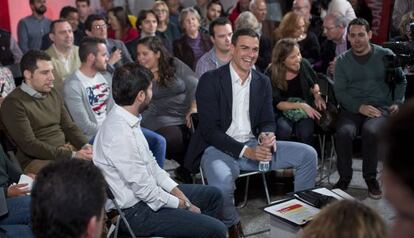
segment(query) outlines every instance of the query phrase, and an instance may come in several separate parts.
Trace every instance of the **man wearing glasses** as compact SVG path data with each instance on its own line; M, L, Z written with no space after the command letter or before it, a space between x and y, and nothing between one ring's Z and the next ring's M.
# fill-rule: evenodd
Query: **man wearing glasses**
M347 40L347 30L346 32L347 22L345 16L340 13L332 13L327 15L324 19L323 24L323 32L327 39L322 46L322 50L321 59L323 63L322 69L327 69L328 75L333 75L336 57L343 53L349 48L349 44Z
M107 48L109 57L107 69L111 74L116 67L117 68L128 62L132 62L132 59L125 45L122 41L107 38L107 25L105 19L99 15L94 14L87 17L85 24L85 33L89 36L100 38L106 41Z

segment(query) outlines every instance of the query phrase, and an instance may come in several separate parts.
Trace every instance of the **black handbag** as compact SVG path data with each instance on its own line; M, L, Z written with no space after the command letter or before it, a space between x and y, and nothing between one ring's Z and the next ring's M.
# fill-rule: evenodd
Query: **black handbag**
M335 131L338 114L339 112L337 107L332 103L328 101L326 104L326 109L322 111L320 111L321 117L319 120L316 120L317 125L325 132L333 132Z

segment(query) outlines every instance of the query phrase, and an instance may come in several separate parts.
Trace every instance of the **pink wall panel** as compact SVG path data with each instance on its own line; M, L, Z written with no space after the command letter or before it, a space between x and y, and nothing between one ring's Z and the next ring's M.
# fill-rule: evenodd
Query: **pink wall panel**
M8 0L10 20L11 30L13 36L17 40L17 27L18 21L22 18L26 16L31 15L31 10L29 4L29 0ZM60 10L63 6L70 5L75 6L75 0L48 0L46 4L48 9L46 13L46 16L53 20L58 18Z

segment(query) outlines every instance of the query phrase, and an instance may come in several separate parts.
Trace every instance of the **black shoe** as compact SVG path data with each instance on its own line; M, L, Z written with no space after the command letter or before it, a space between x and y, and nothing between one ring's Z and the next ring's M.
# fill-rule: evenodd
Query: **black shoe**
M382 192L378 182L376 178L373 178L365 180L368 187L368 195L373 199L381 199L382 197Z
M181 166L178 166L174 171L175 179L181 181L182 183L189 184L193 183L193 180L190 171L185 168Z
M350 181L345 180L341 179L339 179L337 183L333 186L333 189L340 189L344 191L347 190L349 185Z

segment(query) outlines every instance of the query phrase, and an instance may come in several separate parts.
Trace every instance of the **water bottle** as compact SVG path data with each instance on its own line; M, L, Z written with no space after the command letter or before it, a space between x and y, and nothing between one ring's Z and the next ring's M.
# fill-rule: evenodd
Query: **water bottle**
M268 146L271 148L271 152L274 153L276 148L275 149L276 144L273 142L272 144L272 138L274 135L274 133L272 132L262 132L259 137L259 144L263 145ZM261 172L266 172L270 170L271 166L271 161L260 161L258 166L258 170Z
M266 172L270 170L270 161L260 161L259 163L258 170L261 172Z

